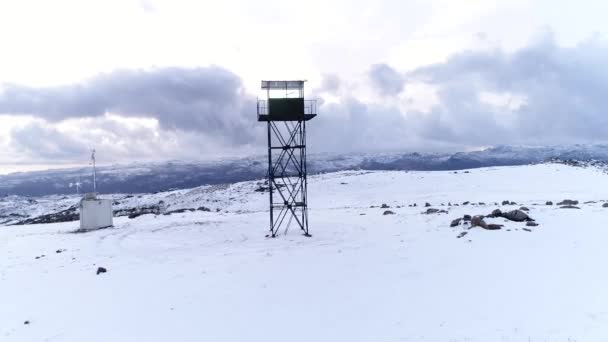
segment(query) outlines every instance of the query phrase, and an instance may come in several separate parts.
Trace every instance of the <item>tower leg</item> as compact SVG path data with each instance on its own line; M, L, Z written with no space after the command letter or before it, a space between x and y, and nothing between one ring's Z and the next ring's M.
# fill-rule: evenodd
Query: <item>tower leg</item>
M270 212L270 236L275 237L285 221L287 226L294 220L306 236L310 236L308 227L306 146L306 140L305 121L292 122L282 121L284 122L268 121L268 177ZM277 154L273 154L273 150L277 150ZM279 212L275 217L275 210Z
M269 194L269 199L270 211L269 209L270 217L270 233L273 238L276 236L276 232L274 230L274 224L273 193L273 185L274 179L272 169L272 150L271 127L271 122L269 121L267 126L268 142L268 173L267 177Z

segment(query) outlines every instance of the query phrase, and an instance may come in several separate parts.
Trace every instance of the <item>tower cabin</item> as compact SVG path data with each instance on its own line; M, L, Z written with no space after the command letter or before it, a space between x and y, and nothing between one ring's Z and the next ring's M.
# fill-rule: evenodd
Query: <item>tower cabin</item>
M316 100L304 100L304 86L305 80L294 80L290 81L262 81L261 85L261 89L266 91L267 98L264 100L258 100L257 107L258 121L308 121L316 116Z

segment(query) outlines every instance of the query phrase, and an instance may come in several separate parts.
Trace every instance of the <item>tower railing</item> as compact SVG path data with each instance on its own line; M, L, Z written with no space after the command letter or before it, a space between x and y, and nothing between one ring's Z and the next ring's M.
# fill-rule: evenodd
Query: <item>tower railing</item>
M317 113L317 100L304 100L304 114L307 115L316 115ZM268 115L269 113L269 104L268 100L258 100L257 103L257 113L258 117L262 115Z

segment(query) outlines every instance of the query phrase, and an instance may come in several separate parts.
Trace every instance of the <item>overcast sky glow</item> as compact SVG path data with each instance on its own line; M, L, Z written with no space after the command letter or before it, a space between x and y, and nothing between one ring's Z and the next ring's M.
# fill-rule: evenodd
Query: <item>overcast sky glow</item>
M254 102L261 79L309 79L307 95L321 99L320 116L309 125L312 151L459 151L500 144L561 144L606 142L608 134L608 96L608 23L604 18L608 5L606 1L442 0L425 1L375 0L250 1L246 0L202 1L157 0L45 1L0 1L0 174L20 170L87 163L88 150L94 146L105 163L170 159L203 159L264 153L264 126L256 122Z

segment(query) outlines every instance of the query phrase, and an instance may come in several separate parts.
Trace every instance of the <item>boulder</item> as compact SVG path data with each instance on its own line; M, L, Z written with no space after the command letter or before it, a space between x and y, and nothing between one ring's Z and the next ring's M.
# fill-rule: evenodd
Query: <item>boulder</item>
M465 234L466 236L468 232L464 231L466 232L461 232L457 237L457 238L461 238L465 236Z
M468 201L466 201L461 204L463 205L467 205L471 202Z
M384 211L383 215L394 215L395 213L393 211L387 210L385 211Z
M477 227L477 226L487 229L488 225L487 224L483 219L483 216L473 216L471 220L471 227Z
M447 211L443 210L441 210L433 208L428 208L425 213L424 211L423 214L428 214L443 213L447 213Z
M488 216L493 217L501 217L502 215L502 211L500 209L496 209L492 211L492 213Z
M554 204L553 203L552 201L551 201L547 201L545 204L549 206Z
M431 207L431 204L427 202L425 203L425 207Z
M602 207L604 208L608 208L608 203L603 203Z
M451 222L450 227L455 227L461 224L462 218L458 218L456 219L455 219Z
M532 219L524 212L520 210L513 210L502 214L501 216L509 220L517 222L519 222L528 221Z
M534 221L528 221L526 224L526 226L534 227L540 225Z
M507 200L503 200L505 201L502 201L502 205L509 205L510 203L511 202Z
M530 209L526 207L523 207L523 206L518 209L524 211L529 211Z
M580 209L580 207L573 205L564 205L559 208L563 209Z
M103 267L98 267L97 271L96 272L97 276L98 275L102 273L106 273L107 271L107 269Z
M389 205L383 203L380 208L387 209L385 208L390 208L390 206L387 206Z
M471 221L472 217L471 215L464 215L463 218L464 221Z
M491 230L497 230L502 229L503 225L497 224L488 224L486 228L486 229Z
M566 199L558 203L556 204L562 206L571 205L577 205L579 202L576 200L574 200Z

